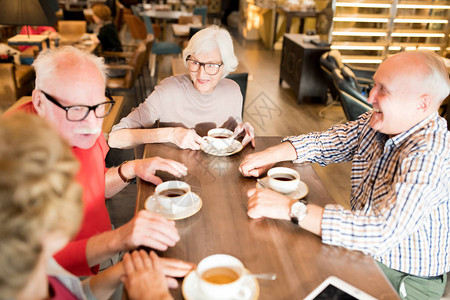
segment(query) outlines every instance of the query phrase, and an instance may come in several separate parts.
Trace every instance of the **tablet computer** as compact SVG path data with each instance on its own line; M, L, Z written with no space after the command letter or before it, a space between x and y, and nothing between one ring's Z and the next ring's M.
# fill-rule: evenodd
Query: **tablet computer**
M331 299L336 300L377 300L375 298L362 291L346 282L334 276L330 276L308 295L304 300L327 300Z

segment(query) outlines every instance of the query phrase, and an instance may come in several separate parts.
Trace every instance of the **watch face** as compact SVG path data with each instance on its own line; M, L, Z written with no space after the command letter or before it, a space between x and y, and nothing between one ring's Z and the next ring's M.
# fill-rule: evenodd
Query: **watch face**
M299 223L305 217L307 213L307 209L306 205L302 202L295 202L291 207L291 217L298 219Z

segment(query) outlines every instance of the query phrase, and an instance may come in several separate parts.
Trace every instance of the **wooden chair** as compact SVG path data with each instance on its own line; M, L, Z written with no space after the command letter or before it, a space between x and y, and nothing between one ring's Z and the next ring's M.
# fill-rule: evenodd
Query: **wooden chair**
M117 69L126 71L122 77L108 78L106 85L110 90L132 90L134 93L137 106L140 102L137 96L136 89L136 82L143 69L145 61L145 57L147 53L146 48L146 44L143 42L141 42L132 54L125 52L114 52L115 57L122 57L128 60L126 64L112 64L107 65L109 69ZM104 52L105 57L111 54L111 52Z
M202 16L198 15L194 15L192 16L180 16L178 20L178 24L184 25L189 24L202 24Z
M152 46L150 60L151 70L151 74L152 78L155 74L156 62L156 56L159 55L169 55L167 54L173 55L173 54L177 55L181 54L182 50L180 46L176 42L162 41L154 41ZM154 34L153 29L153 25L149 16L143 15L144 23L144 27L149 34ZM150 30L153 32L148 32ZM134 17L139 18L135 16ZM142 25L141 28L142 31Z
M206 25L207 21L207 12L208 8L209 7L205 6L194 7L193 13L194 15L198 15L202 17L202 24L205 25Z
M58 31L61 37L61 43L72 43L77 41L80 39L82 35L86 33L86 29L87 23L86 21L71 21L62 20L58 21Z
M15 103L19 98L26 95L30 95L34 87L34 83L35 75L33 68L27 65L17 65L10 63L0 63L0 109L3 110Z

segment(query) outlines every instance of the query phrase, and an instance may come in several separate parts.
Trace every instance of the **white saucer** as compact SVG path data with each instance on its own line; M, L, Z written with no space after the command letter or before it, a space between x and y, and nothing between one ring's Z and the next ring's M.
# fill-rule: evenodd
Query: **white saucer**
M296 190L290 193L286 194L285 195L290 198L295 200L300 199L304 197L308 194L308 186L302 181L300 181L298 186ZM261 178L261 180L265 186L269 187L268 177L267 176L263 178ZM257 182L256 184L256 188L264 188Z
M202 205L202 201L200 197L195 193L191 192L188 196L192 197L191 199L193 203L192 205L188 207L184 210L180 212L174 213L171 211L169 211L160 205L160 204L154 196L154 195L149 196L145 203L145 208L150 211L158 213L170 220L178 220L187 218L197 213L201 209Z
M234 154L237 153L242 150L243 146L238 140L233 140L233 143L228 147L224 149L217 149L209 143L206 147L201 147L201 148L205 153L217 156L229 156Z
M182 292L184 299L189 300L215 300L207 296L200 290L199 285L199 279L195 271L191 271L184 279L182 285ZM243 284L251 290L250 295L246 298L242 300L254 300L258 299L260 291L258 282L256 278L248 276L246 276L244 280ZM236 300L234 298L226 300ZM241 300L241 298L238 299Z

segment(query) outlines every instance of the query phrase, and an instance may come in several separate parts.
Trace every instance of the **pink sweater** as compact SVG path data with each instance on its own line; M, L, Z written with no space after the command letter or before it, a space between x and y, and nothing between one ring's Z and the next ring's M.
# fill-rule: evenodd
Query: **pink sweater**
M145 101L113 127L111 131L127 128L148 128L157 127L157 122L159 119L159 127L177 127L194 128L200 136L206 135L208 130L217 127L222 127L233 129L237 124L241 123L242 103L243 99L238 84L232 80L224 78L219 81L212 93L208 94L202 94L197 91L188 75L181 75L169 77L161 81L160 83Z

